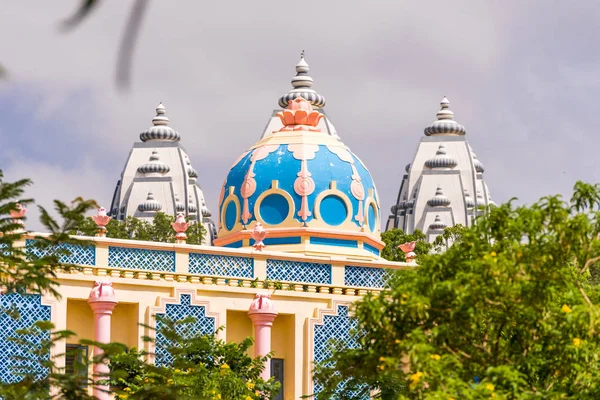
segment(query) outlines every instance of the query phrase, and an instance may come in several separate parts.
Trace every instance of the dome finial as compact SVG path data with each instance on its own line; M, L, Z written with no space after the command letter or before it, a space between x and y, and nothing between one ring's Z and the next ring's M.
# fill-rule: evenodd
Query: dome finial
M160 174L164 175L170 171L170 167L166 164L160 161L160 158L156 149L154 149L149 159L149 162L145 164L138 167L137 171L144 174Z
M168 125L169 120L166 116L166 110L161 101L158 106L156 108L156 117L153 118L152 122L154 126L159 125Z
M442 134L451 135L464 135L466 132L465 128L454 120L454 113L450 109L450 102L445 95L440 102L440 110L436 113L437 120L427 127L425 129L425 134L426 136Z
M453 158L447 155L446 147L442 144L440 144L436 153L435 157L430 159L425 162L425 166L429 168L438 168L451 169L457 166L458 162Z
M166 109L161 101L156 108L156 116L152 120L153 126L140 134L140 138L143 142L152 141L167 141L178 142L180 141L180 137L179 133L168 126L169 122L169 119L166 115Z
M161 210L162 206L159 202L154 199L154 195L151 189L148 193L146 201L138 205L138 210L142 212L156 212Z
M449 206L451 202L449 198L444 195L442 190L441 185L438 185L435 193L434 197L433 197L427 201L427 204L432 207L447 207Z
M305 51L302 50L299 61L296 66L296 76L291 81L292 85L294 89L290 90L288 93L280 97L279 102L280 107L285 108L288 106L290 100L293 100L298 97L302 97L312 103L313 107L320 108L325 105L325 101L324 97L318 94L315 90L311 88L313 84L313 79L308 74L310 68L305 59Z

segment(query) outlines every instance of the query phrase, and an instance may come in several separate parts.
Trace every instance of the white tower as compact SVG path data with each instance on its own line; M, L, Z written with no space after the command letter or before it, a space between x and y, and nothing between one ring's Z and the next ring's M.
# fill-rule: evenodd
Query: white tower
M198 173L192 166L186 151L180 143L180 134L170 127L164 106L160 103L156 109L156 117L152 120L153 126L140 134L141 142L134 143L114 192L110 213L115 219L122 220L129 216L150 220L160 211L174 216L181 212L190 217L190 220L202 223L206 231L203 244L211 245L216 233L216 228L211 219L211 214L206 205L203 193L197 181Z
M481 208L493 204L486 184L483 179L484 168L467 142L465 135L465 128L454 120L454 114L450 109L449 100L444 97L441 102L441 108L437 115L437 120L425 129L425 137L421 138L413 162L406 166L396 203L391 209L391 214L388 219L386 230L398 228L409 234L418 229L425 233L429 242L433 241L445 228L459 224L469 227L477 215L483 212Z

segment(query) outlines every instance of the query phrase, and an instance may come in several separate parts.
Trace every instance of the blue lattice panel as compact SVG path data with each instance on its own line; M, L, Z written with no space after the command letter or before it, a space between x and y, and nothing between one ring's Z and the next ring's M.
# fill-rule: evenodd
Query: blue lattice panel
M245 278L253 278L254 274L254 262L253 258L195 253L189 253L189 272L194 274L223 276Z
M166 304L165 313L155 314L159 316L165 317L173 321L177 321L191 316L197 320L192 324L180 325L176 326L177 333L185 337L190 337L202 335L212 335L215 331L216 327L215 318L206 316L206 307L201 305L191 305L191 294L181 294L179 298L179 304ZM160 320L157 320L156 329L155 356L155 364L159 366L169 365L173 359L167 348L172 343L160 332L163 324ZM187 330L186 334L183 330Z
M34 346L41 347L42 340L49 340L50 332L44 332L37 336L29 335L17 335L15 331L31 327L35 321L49 321L51 317L51 308L41 304L41 295L22 295L13 293L0 295L0 381L7 383L18 382L22 378L16 374L15 367L35 372L38 378L43 378L49 371L33 360L15 360L14 357L31 357L29 352L36 348L26 347L6 340L11 337L21 338L32 342ZM7 311L13 309L18 310L19 318L14 318L13 313Z
M357 343L351 332L357 327L357 321L349 316L349 306L337 305L337 315L327 315L323 316L323 325L314 324L313 336L314 360L315 364L325 362L332 354L332 343L335 341L341 341L346 348L357 348ZM318 393L322 390L322 386L315 382L314 387L314 399L318 399ZM335 393L340 393L344 388L344 383L341 383ZM367 400L371 397L367 395L363 398Z
M266 264L266 275L267 279L271 280L289 282L312 283L319 284L331 284L332 274L332 268L331 264L324 264L303 262L283 260L277 260L267 259Z
M109 267L129 269L135 269L153 271L175 272L175 252L171 251L133 248L109 246L108 265Z
M86 246L62 243L54 247L46 248L39 248L35 246L35 240L27 239L26 242L26 253L38 257L42 257L53 254L57 249L61 250L65 250L69 252L69 254L61 254L59 257L59 262L67 264L88 265L95 265L95 256L96 250L94 245L84 245Z
M387 282L388 271L382 268L378 268L354 266L345 266L344 279L344 284L347 286L374 288L383 288Z

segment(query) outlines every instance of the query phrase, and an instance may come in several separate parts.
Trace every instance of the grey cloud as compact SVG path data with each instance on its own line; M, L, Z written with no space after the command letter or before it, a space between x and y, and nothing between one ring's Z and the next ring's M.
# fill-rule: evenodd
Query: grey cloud
M132 90L120 95L113 86L114 65L119 41L131 2L103 2L91 19L69 35L58 34L57 24L79 4L75 1L5 3L0 34L11 39L3 43L2 62L8 67L13 82L0 86L0 97L10 98L10 85L33 87L42 100L34 113L40 121L39 137L27 137L33 147L50 131L55 146L68 147L75 160L85 160L105 184L88 193L107 205L132 142L148 127L158 101L164 101L173 126L182 134L182 142L189 151L211 209L215 212L220 186L233 160L258 138L279 96L288 90L300 49L305 49L316 89L329 100L326 109L344 140L369 167L377 183L385 210L394 202L405 165L410 162L424 127L434 120L440 98L448 95L457 120L466 126L469 141L486 168L486 180L497 204L515 196L528 203L546 194L568 193L575 180L597 181L595 115L599 83L598 19L600 8L595 1L562 2L558 1L436 1L424 2L388 1L352 2L311 0L302 2L152 2L135 52ZM81 161L71 163L50 154L40 160L9 141L6 131L11 116L4 114L0 124L1 146L21 156L19 161L52 164L74 188L84 184L76 172ZM2 166L17 174L27 172L37 182L47 178L36 169L15 170L13 161L5 159ZM71 115L60 130L42 124L56 113ZM58 194L48 182L38 196L46 201ZM65 99L83 90L90 98L75 105Z

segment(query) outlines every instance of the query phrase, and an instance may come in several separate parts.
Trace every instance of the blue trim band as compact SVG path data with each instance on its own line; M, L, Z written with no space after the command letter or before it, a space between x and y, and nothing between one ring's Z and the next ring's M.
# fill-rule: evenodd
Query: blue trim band
M379 256L380 255L380 251L375 247L366 243L367 242L363 242L363 248L368 251Z
M266 245L276 245L297 244L301 244L302 242L302 238L300 237L283 237L279 238L267 238L262 242ZM250 246L254 245L255 241L252 239L250 239Z
M357 241L341 239L328 238L318 237L310 237L310 244L321 245L335 246L340 247L354 248L358 248L358 243Z

